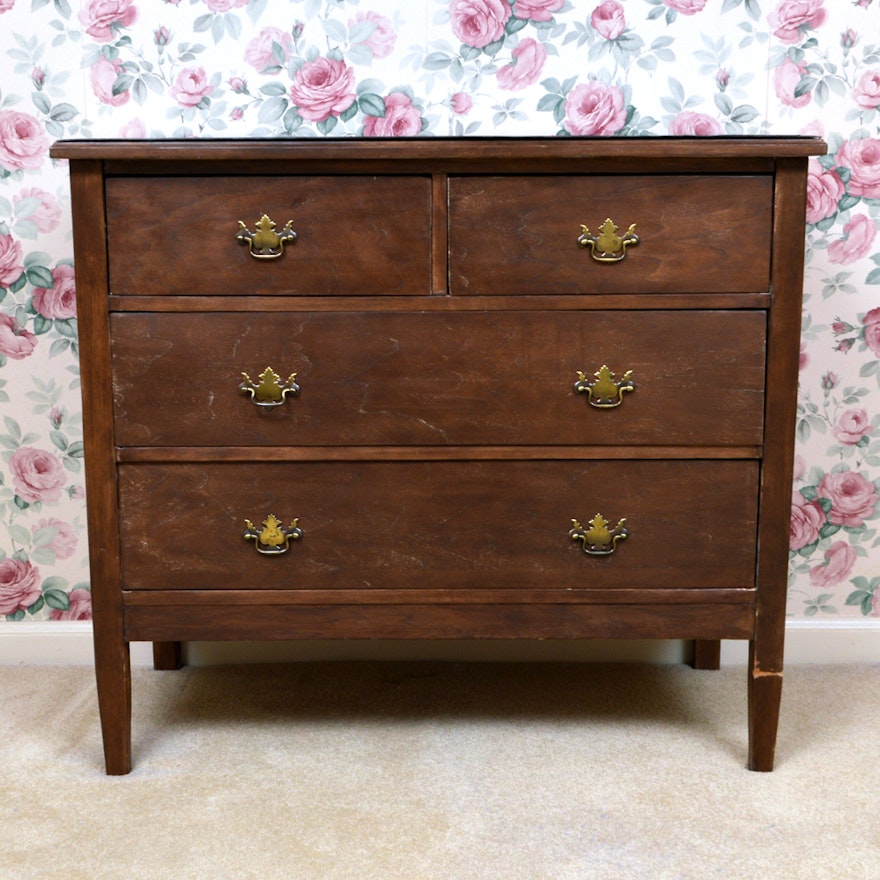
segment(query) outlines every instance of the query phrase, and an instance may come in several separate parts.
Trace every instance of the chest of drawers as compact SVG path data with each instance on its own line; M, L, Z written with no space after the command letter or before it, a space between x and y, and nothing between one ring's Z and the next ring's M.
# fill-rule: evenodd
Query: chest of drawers
M108 773L127 773L131 764L130 641L153 641L160 657L185 640L316 638L668 638L697 640L705 651L724 638L749 640L749 767L772 769L781 685L789 513L798 361L807 157L825 150L811 138L712 139L491 139L392 141L58 142L51 154L70 161L82 365L97 682Z

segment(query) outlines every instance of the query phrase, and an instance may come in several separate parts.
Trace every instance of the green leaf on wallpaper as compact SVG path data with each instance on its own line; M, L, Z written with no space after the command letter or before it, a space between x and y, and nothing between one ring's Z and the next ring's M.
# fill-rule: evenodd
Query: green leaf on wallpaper
M435 52L428 55L424 60L423 67L428 70L439 70L446 69L452 63L452 57L442 52Z
M34 266L26 270L27 281L33 286L41 288L52 289L54 285L54 278L51 270L44 266Z
M69 610L70 606L70 601L69 596L64 590L58 589L52 589L48 590L44 590L43 595L46 605L53 609L64 611Z
M364 94L358 100L358 104L360 109L365 115L382 118L386 117L386 108L384 99L379 94Z
M12 439L18 444L21 440L22 434L21 428L17 422L9 416L4 416L4 421L7 431Z
M46 114L50 113L51 107L51 100L44 92L32 92L32 100L37 109Z
M859 373L859 377L866 378L875 375L880 371L880 361L869 361L861 366Z
M250 0L247 5L247 11L250 19L256 23L262 16L266 8L268 0Z
M260 87L259 92L267 96L276 97L281 97L287 95L287 89L283 82L270 82Z
M280 96L272 96L261 104L258 114L258 120L263 123L275 122L282 117L288 106L288 100Z
M880 284L880 268L872 270L868 275L865 280L865 284Z
M48 332L52 328L53 320L39 314L34 317L33 326L33 331L35 335L42 335Z

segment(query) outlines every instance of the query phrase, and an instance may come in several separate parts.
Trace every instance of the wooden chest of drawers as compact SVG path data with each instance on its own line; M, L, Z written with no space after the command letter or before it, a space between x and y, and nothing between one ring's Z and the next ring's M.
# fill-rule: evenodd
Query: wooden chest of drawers
M129 641L152 640L165 666L183 640L310 638L691 638L709 655L721 638L749 640L749 767L772 769L781 685L792 451L798 360L807 156L825 151L821 141L807 138L712 139L59 142L52 156L70 159L82 362L97 679L107 771L126 774L131 764Z

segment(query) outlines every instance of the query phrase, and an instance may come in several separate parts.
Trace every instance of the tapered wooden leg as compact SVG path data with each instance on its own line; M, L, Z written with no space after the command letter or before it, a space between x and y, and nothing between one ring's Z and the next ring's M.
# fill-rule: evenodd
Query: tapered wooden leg
M171 641L169 642L153 642L153 662L155 670L175 670L180 669L183 664L182 653L182 642Z
M720 640L714 640L698 639L694 641L694 649L692 667L698 670L716 670L720 669L721 665L720 657L721 653L721 644Z
M102 639L96 632L95 647L95 664L97 687L106 769L107 775L125 775L131 771L131 678L129 646L127 642Z
M749 749L748 768L754 771L768 772L773 770L782 688L782 671L766 671L758 669L755 660L754 641L750 645L748 693L749 715Z

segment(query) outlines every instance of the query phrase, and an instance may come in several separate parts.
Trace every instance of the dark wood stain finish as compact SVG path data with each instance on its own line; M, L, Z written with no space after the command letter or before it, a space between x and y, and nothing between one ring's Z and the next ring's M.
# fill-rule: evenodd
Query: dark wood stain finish
M131 768L130 640L153 640L157 667L179 666L181 640L317 638L684 638L696 640L695 666L716 666L718 639L749 639L749 767L772 769L781 690L788 530L802 278L806 162L826 147L812 138L539 139L58 142L51 153L71 163L83 388L97 681L107 773L124 774ZM252 227L264 212L281 227L291 219L299 237L278 260L256 261L235 240L239 219ZM600 264L576 243L581 224L596 228L608 216L623 230L634 222L641 240L619 263ZM588 556L568 535L572 518L586 523L597 513L626 521L630 534L609 557ZM239 390L242 370L255 378L268 365L284 377L295 371L302 393L274 410L257 409ZM304 534L283 556L263 557L242 535L245 517L258 524L270 514L298 520ZM637 384L617 409L596 410L574 388L577 370L591 374L604 364Z

